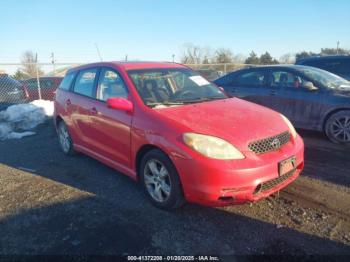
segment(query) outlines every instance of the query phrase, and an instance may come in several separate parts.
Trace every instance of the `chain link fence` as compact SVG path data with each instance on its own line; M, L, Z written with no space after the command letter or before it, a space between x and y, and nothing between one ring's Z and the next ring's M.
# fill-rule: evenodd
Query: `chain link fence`
M224 63L220 64L187 64L187 66L188 66L195 70L200 71L210 70L218 72L222 75L226 74L233 71L248 67L255 66L253 65L244 64L230 63Z
M67 70L72 67L79 65L79 63L63 63L59 64L41 63L36 64L8 63L0 63L0 110L5 110L9 105L16 104L27 103L36 100L48 100L53 101L55 96L56 89L57 89Z
M40 99L53 101L56 90L68 69L79 65L83 63L34 63L30 64L14 63L0 63L0 110L6 109L9 105L29 102ZM232 71L233 71L253 65L239 64L230 64L188 64L189 67L197 71L209 80L213 80Z

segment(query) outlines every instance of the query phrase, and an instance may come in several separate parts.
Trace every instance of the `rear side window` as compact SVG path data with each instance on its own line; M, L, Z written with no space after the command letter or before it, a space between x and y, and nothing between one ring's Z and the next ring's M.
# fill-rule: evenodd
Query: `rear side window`
M266 83L266 78L264 72L256 71L252 71L254 72L247 72L240 75L236 78L236 85L251 87L261 87L265 85Z
M329 60L322 60L318 61L310 61L308 64L308 65L322 69L329 71L333 69L333 70L335 69L334 64L335 66L334 62L333 62Z
M42 80L44 81L40 81L40 87L45 89L46 88L48 89L53 87L53 83L54 84L52 80Z
M71 73L66 74L66 75L62 81L59 87L59 89L65 90L69 90L71 86L75 76L75 73L73 72Z
M86 69L88 70L84 70L80 71L75 82L74 88L74 92L83 95L91 97L95 97L94 91L95 89L95 85L94 85L97 72L97 69Z
M324 66L324 61L316 60L312 61L313 60L309 61L306 61L302 63L302 65L309 66L311 66L319 68L323 68Z
M38 80L29 80L27 83L28 88L31 89L37 89L38 88L37 81Z
M345 60L346 59L342 60L336 60L327 62L323 68L324 69L337 74L338 73L340 74L345 73L349 73L350 71L350 60Z

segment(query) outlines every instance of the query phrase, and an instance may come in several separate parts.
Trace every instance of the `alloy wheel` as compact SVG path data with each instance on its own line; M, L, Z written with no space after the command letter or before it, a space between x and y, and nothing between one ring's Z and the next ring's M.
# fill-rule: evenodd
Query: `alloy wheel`
M144 170L144 181L147 190L151 197L156 201L162 203L168 200L171 193L171 182L169 173L164 164L158 160L154 159L150 159L146 164Z
M335 118L331 125L331 132L334 138L341 142L350 142L350 116L340 116L337 118Z
M64 153L68 153L70 149L71 145L71 142L70 137L65 125L60 123L58 132L59 140L61 147L64 152Z

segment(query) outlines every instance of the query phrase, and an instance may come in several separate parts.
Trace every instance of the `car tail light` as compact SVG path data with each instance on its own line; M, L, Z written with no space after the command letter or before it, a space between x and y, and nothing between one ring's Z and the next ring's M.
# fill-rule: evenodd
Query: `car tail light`
M24 94L26 98L29 98L29 93L27 87L27 86L28 85L24 84L22 85Z

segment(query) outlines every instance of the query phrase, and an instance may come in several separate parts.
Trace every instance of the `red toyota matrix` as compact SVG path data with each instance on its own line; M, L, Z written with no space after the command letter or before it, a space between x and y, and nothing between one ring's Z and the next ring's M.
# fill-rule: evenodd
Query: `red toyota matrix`
M88 155L141 182L146 194L152 203L158 207L169 209L181 206L185 201L206 205L217 206L236 204L260 200L285 187L299 175L304 165L304 148L303 141L287 118L276 112L261 106L235 98L228 98L222 90L189 68L175 63L123 62L110 62L85 65L68 71L56 94L54 121L57 129L60 146L65 154L72 154L77 151Z

